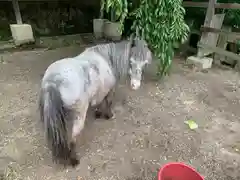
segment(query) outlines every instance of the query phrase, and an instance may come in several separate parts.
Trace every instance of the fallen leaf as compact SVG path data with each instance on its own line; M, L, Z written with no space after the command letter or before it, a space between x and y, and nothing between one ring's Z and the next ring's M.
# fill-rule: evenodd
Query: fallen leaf
M191 130L196 129L198 128L198 124L193 120L187 120L189 121L184 121L184 123L188 125L190 129L193 129Z

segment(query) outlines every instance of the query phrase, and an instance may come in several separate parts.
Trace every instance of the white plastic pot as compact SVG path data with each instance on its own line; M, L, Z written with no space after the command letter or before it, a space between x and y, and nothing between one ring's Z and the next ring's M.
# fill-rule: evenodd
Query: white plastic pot
M93 28L94 34L97 39L102 38L104 34L104 27L106 19L94 19L93 22Z
M114 40L118 41L116 40L121 40L121 36L122 36L121 32L119 32L120 23L119 22L115 22L105 21L104 24L104 37L106 37L108 39Z

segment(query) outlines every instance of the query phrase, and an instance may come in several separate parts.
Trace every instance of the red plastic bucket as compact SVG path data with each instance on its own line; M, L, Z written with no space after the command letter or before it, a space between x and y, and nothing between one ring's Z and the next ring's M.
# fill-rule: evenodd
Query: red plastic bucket
M159 170L158 176L158 180L204 180L204 178L195 170L193 168L182 163L169 163L165 165Z

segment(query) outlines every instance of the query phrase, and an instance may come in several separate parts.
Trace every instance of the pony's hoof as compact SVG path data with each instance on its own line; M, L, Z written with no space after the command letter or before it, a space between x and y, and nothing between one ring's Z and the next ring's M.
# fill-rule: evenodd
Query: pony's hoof
M109 120L114 118L114 114L112 113L107 113L109 114L105 114L104 117L106 120Z
M79 165L80 161L79 160L75 158L71 158L70 161L70 165L73 167L77 167L75 166Z
M98 111L95 111L95 117L96 119L100 119L102 117L102 113Z

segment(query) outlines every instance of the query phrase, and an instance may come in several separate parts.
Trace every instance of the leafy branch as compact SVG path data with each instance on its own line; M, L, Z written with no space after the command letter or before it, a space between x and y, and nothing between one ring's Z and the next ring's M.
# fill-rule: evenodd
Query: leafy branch
M158 74L161 76L165 75L169 72L174 54L174 43L179 42L179 41L183 43L187 38L190 30L184 20L185 10L182 6L182 0L154 0L156 1L148 0L142 0L139 7L130 15L135 16L135 20L133 24L132 29L136 31L136 36L143 38L149 43L155 55L158 59Z

